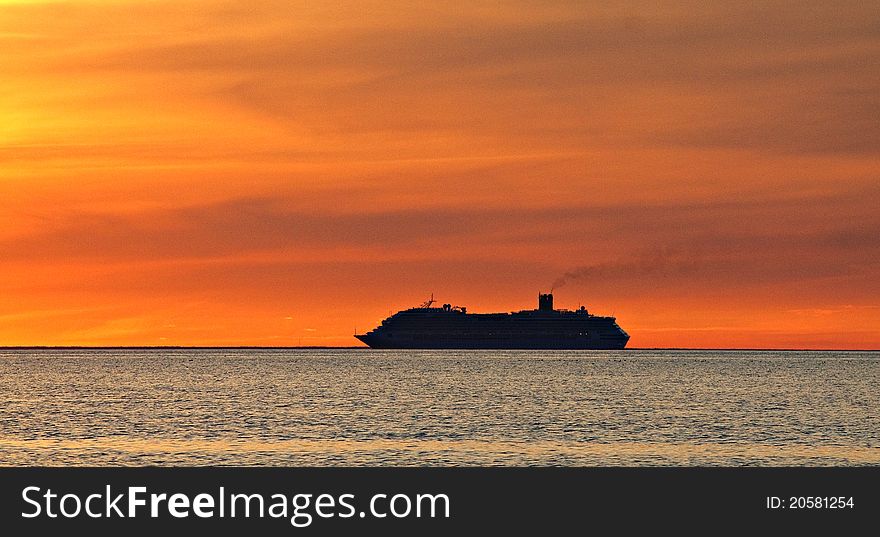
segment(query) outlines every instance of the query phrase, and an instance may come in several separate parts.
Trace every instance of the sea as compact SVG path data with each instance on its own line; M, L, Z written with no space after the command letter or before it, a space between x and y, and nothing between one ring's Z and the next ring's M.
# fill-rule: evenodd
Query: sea
M8 349L0 350L0 465L89 466L124 465L369 466L791 466L880 465L880 352L804 351L631 350L617 351L381 351L362 349L186 349Z

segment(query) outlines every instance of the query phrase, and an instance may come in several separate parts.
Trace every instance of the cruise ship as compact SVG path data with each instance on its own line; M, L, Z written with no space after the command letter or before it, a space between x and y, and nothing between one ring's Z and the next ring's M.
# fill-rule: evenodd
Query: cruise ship
M445 304L435 308L433 297L419 307L403 310L383 320L379 326L364 334L355 334L356 338L374 349L554 349L565 350L588 349L624 349L630 337L617 323L615 317L593 315L583 306L576 310L554 310L552 293L538 294L538 309L507 313L468 313L467 308Z

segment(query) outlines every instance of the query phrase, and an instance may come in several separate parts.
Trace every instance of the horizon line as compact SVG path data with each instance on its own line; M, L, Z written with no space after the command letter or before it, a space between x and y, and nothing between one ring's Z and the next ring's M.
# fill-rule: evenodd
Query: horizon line
M0 345L0 350L70 350L74 349L93 350L150 350L183 349L206 350L211 349L222 350L227 349L252 350L350 350L354 349L375 350L367 346L301 346L220 345L216 346L208 345ZM880 352L880 348L847 349L837 348L784 348L762 347L629 347L618 351L637 350L701 351L772 351L805 352ZM428 351L432 350L455 351L467 350L498 351L522 350L529 351L569 351L578 349L384 349L389 350ZM598 351L601 349L581 349L591 351Z

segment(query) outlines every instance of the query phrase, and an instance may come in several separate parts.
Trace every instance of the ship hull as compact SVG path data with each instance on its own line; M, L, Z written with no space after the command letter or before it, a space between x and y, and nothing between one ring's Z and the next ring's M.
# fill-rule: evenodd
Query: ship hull
M496 338L462 339L426 337L414 337L410 339L399 338L393 339L372 334L354 336L373 349L416 349L431 350L437 349L458 350L616 350L625 349L629 337L595 341L573 338Z

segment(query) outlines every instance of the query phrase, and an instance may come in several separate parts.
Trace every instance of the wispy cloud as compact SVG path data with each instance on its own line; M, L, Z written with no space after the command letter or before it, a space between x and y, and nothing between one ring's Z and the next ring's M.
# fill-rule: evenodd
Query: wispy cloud
M558 276L562 301L581 294L647 328L663 329L654 316L659 307L678 307L675 327L696 323L683 314L710 303L701 326L736 327L759 310L797 318L805 326L843 302L866 307L877 301L880 222L876 208L880 89L875 67L880 59L880 5L870 2L732 4L725 2L633 2L600 4L575 1L446 4L389 0L330 3L280 0L113 2L11 2L0 9L0 258L0 311L11 316L0 337L53 333L126 340L208 341L213 335L197 319L210 317L230 328L247 316L250 342L309 327L334 337L430 290L471 297L471 307L521 308L523 289L545 288ZM28 317L28 312L72 311L109 305L122 309L84 314L81 328L67 318ZM171 334L164 313L178 302L188 306ZM864 326L880 326L871 312L857 319ZM298 304L326 324L320 324L290 304Z

